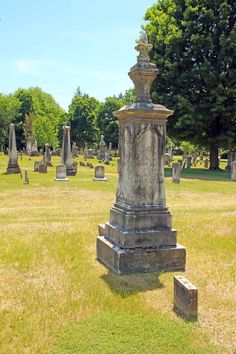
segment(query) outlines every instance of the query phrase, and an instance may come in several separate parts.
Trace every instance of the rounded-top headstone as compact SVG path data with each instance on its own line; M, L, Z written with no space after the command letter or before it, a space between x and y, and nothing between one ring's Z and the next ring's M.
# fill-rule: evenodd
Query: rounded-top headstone
M55 181L65 181L69 179L66 176L66 165L62 164L60 164L56 166L56 176Z

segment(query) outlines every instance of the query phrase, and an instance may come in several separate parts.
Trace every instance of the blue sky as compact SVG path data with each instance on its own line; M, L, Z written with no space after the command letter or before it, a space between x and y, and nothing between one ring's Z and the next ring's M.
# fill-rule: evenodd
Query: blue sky
M117 94L131 87L132 83L127 74L130 67L136 63L135 39L139 37L140 26L144 23L143 19L146 9L153 4L154 0L42 0L2 0L0 7L0 92L5 93L13 92L19 87L39 86L45 91L52 94L56 100L63 108L67 108L77 87L81 87L82 91L101 100L110 95Z

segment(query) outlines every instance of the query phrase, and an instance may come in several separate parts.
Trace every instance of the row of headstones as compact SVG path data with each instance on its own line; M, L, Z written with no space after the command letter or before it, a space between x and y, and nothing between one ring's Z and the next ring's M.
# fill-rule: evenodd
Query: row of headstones
M182 168L182 159L181 162L175 163L172 164L172 182L175 183L179 184L180 183L180 179ZM231 179L232 181L236 181L236 161L233 161L231 165Z
M58 181L64 181L68 180L67 175L68 175L66 165L60 164L56 166L56 176L55 180ZM105 176L105 170L104 166L100 165L96 165L98 166L95 166L95 175L93 179L95 181L107 181L107 179ZM47 173L47 169L48 165L46 163L38 161L35 161L34 166L34 172L45 173ZM90 168L94 168L92 164L88 163L85 165L85 163L81 162L80 161L80 166L85 166L89 167ZM27 176L28 178L28 174L27 172Z

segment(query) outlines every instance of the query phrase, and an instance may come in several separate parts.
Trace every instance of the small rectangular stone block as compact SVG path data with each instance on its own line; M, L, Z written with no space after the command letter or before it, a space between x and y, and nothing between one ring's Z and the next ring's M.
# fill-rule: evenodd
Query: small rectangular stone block
M173 271L185 271L186 248L178 244L174 247L151 248L145 249L123 249L115 245L104 237L97 237L97 259L99 260L110 269L117 274L144 273L150 272Z
M182 276L175 276L174 279L174 310L176 310L186 317L191 318L189 317L195 318L197 317L198 303L198 289L190 282L184 277Z

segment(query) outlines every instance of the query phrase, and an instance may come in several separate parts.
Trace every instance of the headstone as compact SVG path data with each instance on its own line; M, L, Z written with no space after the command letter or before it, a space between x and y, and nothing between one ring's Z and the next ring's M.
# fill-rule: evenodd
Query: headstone
M38 167L39 171L39 173L47 173L47 164L45 163L40 163Z
M34 164L34 172L39 172L39 164L42 162L40 161L35 161Z
M59 165L57 165L56 168L56 178L53 180L58 181L68 181L68 179L66 175L66 166L61 164Z
M105 236L97 237L97 259L117 274L140 273L181 270L185 270L186 249L176 243L176 230L172 229L172 216L166 204L164 181L164 162L167 118L174 112L161 105L153 104L150 97L151 84L156 77L158 71L155 64L151 63L148 53L152 47L148 42L146 32L142 31L140 41L135 48L140 52L137 64L131 68L129 75L134 83L137 94L136 103L121 108L112 114L119 119L119 153L120 157L119 178L115 202L110 211L110 222L105 224Z
M30 156L39 156L38 148L37 144L37 140L36 139L32 139L31 145L31 149Z
M101 135L101 138L99 146L99 152L97 158L99 160L103 161L105 160L106 146L104 139L104 135Z
M16 142L15 129L14 124L10 124L9 135L9 141L8 158L9 156L8 162L7 173L10 174L16 174L20 173L20 168L18 164L18 158L16 146Z
M28 172L29 171L25 170L24 177L24 184L29 184L29 181Z
M94 158L93 155L93 149L88 149L87 156L88 159L93 159Z
M181 171L182 171L182 167L183 161L182 159L179 159L178 162L180 166Z
M71 176L75 176L77 172L77 165L78 164L74 165L71 160L72 156L70 140L70 131L71 127L69 126L64 126L63 129L63 139L61 155L61 164L66 165L66 174Z
M182 276L175 276L174 279L174 310L179 313L188 318L196 318L198 313L198 289L190 282L184 277Z
M206 158L204 162L204 167L208 169L209 165L209 160Z
M31 152L31 145L32 143L30 138L27 138L26 143L26 152L29 156Z
M72 145L72 157L78 157L79 155L79 151L77 147L75 142L73 142Z
M104 162L107 166L108 165L110 164L109 160L110 161L109 155L106 151L105 155L105 159Z
M186 157L187 169L190 169L191 167L192 157L190 156L188 156Z
M178 183L180 183L181 167L179 163L173 163L172 166L172 183L180 184Z
M105 178L105 170L104 166L100 165L96 165L98 166L95 166L95 177L92 179L95 181L107 181L107 178Z
M109 161L112 161L112 144L110 141L109 145L108 152Z
M45 151L44 160L47 165L48 166L52 166L51 159L51 152L50 154L49 144L45 144Z
M232 181L236 181L236 161L233 161L231 165L231 179Z

